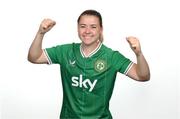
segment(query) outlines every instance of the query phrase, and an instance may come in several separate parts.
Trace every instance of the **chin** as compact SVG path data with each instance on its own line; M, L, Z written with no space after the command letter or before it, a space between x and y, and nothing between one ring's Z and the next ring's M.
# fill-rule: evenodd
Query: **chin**
M98 41L95 40L97 39L93 39L91 38L92 39L87 39L83 38L82 40L81 38L82 43L88 46L93 44Z
M93 43L86 42L83 42L84 45L89 46Z
M93 40L92 42L89 38L88 40L82 40L83 43L87 45L89 44L89 45L93 43Z

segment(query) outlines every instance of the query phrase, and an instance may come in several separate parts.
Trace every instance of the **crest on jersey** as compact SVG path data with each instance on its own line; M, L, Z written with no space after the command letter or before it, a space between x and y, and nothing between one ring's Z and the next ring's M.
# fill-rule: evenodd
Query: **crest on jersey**
M106 62L103 60L98 60L96 61L94 66L96 71L101 72L105 70L107 66Z

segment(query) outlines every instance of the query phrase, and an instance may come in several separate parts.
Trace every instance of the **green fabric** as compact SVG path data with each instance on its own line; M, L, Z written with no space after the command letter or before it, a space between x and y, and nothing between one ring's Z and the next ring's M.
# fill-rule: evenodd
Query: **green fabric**
M48 62L56 64L60 64L61 77L62 81L63 91L63 102L60 117L62 119L110 119L112 118L111 114L109 110L109 103L113 90L117 72L124 73L128 70L129 67L132 62L117 51L114 51L102 44L102 45L98 51L90 57L87 58L83 57L80 51L80 43L67 44L45 49L46 54L50 61Z

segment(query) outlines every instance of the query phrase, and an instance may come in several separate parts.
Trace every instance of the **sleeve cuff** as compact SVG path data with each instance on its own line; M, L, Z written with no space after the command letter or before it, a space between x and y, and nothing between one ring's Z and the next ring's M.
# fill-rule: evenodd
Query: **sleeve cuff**
M49 65L53 63L52 62L45 48L43 51L43 52L47 60Z
M134 63L132 62L131 62L126 69L124 73L126 76L127 74L132 67Z

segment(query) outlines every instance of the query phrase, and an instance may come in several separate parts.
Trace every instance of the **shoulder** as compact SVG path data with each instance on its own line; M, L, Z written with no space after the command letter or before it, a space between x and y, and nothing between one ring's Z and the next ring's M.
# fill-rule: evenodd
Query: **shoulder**
M104 45L102 47L104 53L108 58L109 60L114 61L121 61L127 59L129 59L125 57L121 52L117 50L113 50L113 49L108 47Z
M103 44L102 46L102 50L103 49L105 53L111 55L109 54L114 55L122 55L118 50L114 50L111 48L110 48Z
M69 50L74 48L75 47L76 48L80 46L80 43L71 43L67 44L57 45L56 48L58 50Z

